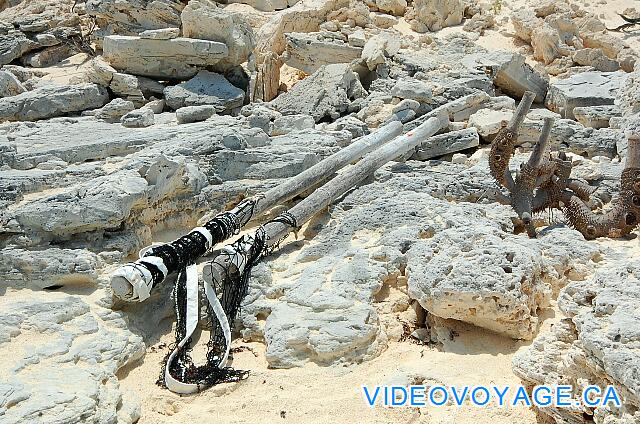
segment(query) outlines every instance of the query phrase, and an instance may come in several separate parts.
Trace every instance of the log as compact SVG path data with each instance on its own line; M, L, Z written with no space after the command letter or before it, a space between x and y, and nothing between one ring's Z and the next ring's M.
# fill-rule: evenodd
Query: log
M294 177L271 189L262 195L244 201L233 209L223 214L239 227L238 231L251 220L273 207L294 197L330 177L336 172L348 164L358 160L368 153L384 145L402 132L402 123L392 122L373 133L356 140L351 144ZM171 273L180 270L173 266L167 264L159 257L151 255L145 256L142 249L139 260L134 263L125 264L112 273L110 282L114 296L127 301L143 301L149 297L152 289ZM195 261L216 243L224 241L224 236L231 236L222 231L222 240L216 239L205 227L199 227L177 241L183 240L178 244L194 243L193 239L201 239L207 244L191 250L194 257L185 258L180 262L189 263Z
M438 117L432 117L414 130L409 132L367 155L356 164L340 173L337 177L318 189L287 212L287 218L295 220L296 226L300 226L311 219L315 215L325 209L334 201L388 162L398 158L424 144L432 136L449 124L448 115L442 114ZM205 283L211 284L226 280L230 268L235 267L241 273L245 272L244 266L247 262L246 254L253 254L254 242L258 237L257 231L252 237L243 237L234 244L226 246L209 262L205 264L203 274ZM289 224L276 219L265 224L259 231L264 231L267 249L271 248L280 241L290 232L295 229Z

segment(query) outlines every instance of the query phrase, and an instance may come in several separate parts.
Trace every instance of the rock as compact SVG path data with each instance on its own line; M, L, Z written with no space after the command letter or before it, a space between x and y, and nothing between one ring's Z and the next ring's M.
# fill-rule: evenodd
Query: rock
M462 20L464 12L464 3L460 0L414 0L414 7L415 19L420 23L426 26L429 31L437 31L443 28L460 24Z
M234 86L225 79L222 75L206 71L200 71L197 75L188 81L177 85L165 88L164 93L167 105L173 109L176 110L185 106L192 106L211 105L215 107L218 112L229 112L242 106L245 93L240 89Z
M88 0L85 7L88 15L95 16L99 29L97 36L117 34L124 35L133 35L148 30L180 27L180 14L185 5L178 0L165 0L161 1L149 0L139 0L135 2L124 2L116 0Z
M228 3L240 3L249 5L255 9L260 11L269 12L285 9L294 5L299 1L297 0L232 0Z
M79 297L60 293L32 292L27 300L20 300L13 296L3 298L0 320L3 335L0 341L1 349L13 352L6 360L5 368L11 372L11 378L4 378L0 388L0 400L3 404L1 415L3 422L69 422L82 419L129 423L136 422L140 416L139 401L129 393L122 393L116 373L124 367L133 364L144 356L145 348L142 338L127 329L127 324L121 313L90 305ZM41 340L26 352L22 347L25 337L36 337ZM68 394L69 386L73 387L73 395Z
M393 15L398 16L403 16L407 6L406 0L375 0L375 4L378 9L385 12L388 12Z
M7 34L0 32L0 66L8 64L21 57L28 52L36 48L39 44L29 39L20 31L11 30Z
M180 28L164 28L160 29L147 30L143 31L138 35L142 38L151 39L159 39L164 40L176 38L180 37Z
M62 86L49 85L14 96L0 99L0 120L19 121L32 121L64 115L68 113L76 113L84 110L97 108L103 106L108 100L108 94L104 88L94 84Z
M581 35L583 43L586 48L600 49L608 57L618 62L623 70L627 72L631 72L633 71L637 56L634 52L623 40L608 32L598 31L600 32L588 32Z
M350 132L354 138L360 137L369 134L370 132L368 127L365 123L354 116L346 116L337 119L337 120L327 126L327 129L331 130L340 131L345 130Z
M561 277L563 269L574 267L561 255L569 253L586 266L599 255L597 248L585 242L577 242L573 230L558 230L536 240L499 232L490 227L475 226L462 232L456 229L450 229L437 233L432 238L416 242L410 250L407 268L409 275L409 295L417 300L428 312L442 318L451 318L463 321L507 335L513 338L532 339L539 323L538 310L549 306L553 287L545 281L548 270Z
M301 70L310 75L322 66L337 63L349 63L356 59L360 58L363 49L358 47L353 47L343 42L335 40L326 41L320 40L317 33L308 34L298 33L287 33L285 36L287 44L285 54L285 62L287 65Z
M154 96L161 96L166 88L161 84L153 80L143 77L116 72L111 77L109 88L117 95L131 101L139 107L145 104L150 97Z
M515 11L510 18L513 24L516 36L522 40L530 43L533 31L542 24L542 20L535 15L530 9L522 8L522 9Z
M290 91L281 95L270 103L272 107L284 115L311 115L318 122L325 117L335 120L347 110L352 100L366 96L366 92L362 86L356 73L351 70L347 64L334 64L324 66L310 76L296 84Z
M562 119L556 114L545 109L533 109L526 118L521 128L517 142L518 145L526 143L533 144L538 140L542 125L543 118L547 116L555 119L554 125L551 130L550 141L550 148L575 153L583 156L590 157L601 155L613 158L617 151L616 147L624 138L623 133L607 128L597 129L584 127L575 121L567 119ZM469 125L477 128L481 138L487 142L491 142L499 130L502 122L508 122L514 112L509 111L495 111L487 109L481 109L469 118Z
M165 108L166 102L163 98L159 100L154 100L147 103L144 106L152 110L154 114L159 114L163 112Z
M392 16L382 13L377 13L373 12L370 14L373 25L379 28L386 29L391 28L399 23L397 17Z
M635 312L640 305L638 294L638 279L640 268L637 260L629 257L613 260L597 271L595 275L582 281L571 282L559 295L558 305L567 318L554 325L550 331L534 341L532 345L516 354L513 359L513 372L528 384L569 384L577 388L592 385L603 387L613 384L623 404L618 408L590 408L578 406L571 408L544 408L541 412L566 422L583 422L583 417L589 415L596 423L613 422L636 422L640 417L638 410L640 399L637 390L640 384L637 371L640 367L636 351L640 323Z
M94 116L98 119L113 123L120 122L120 118L124 115L134 110L135 106L133 102L125 100L118 98L116 98L101 108L95 111Z
M14 96L22 93L26 91L26 90L20 81L16 77L13 73L6 71L0 70L0 98Z
M228 49L224 44L211 41L186 38L176 38L168 40L148 39L131 36L113 36L104 37L103 50L104 59L110 63L115 69L124 71L128 73L156 78L164 78L187 79L193 76L198 72L198 68L214 65L228 55Z
M480 13L475 15L470 19L466 20L463 27L464 31L471 32L475 32L483 35L485 29L488 29L494 27L496 23L494 14L488 13Z
M548 85L548 81L525 62L525 57L517 53L502 51L492 51L494 52L473 54L466 56L463 60L463 64L471 69L478 70L482 70L492 76L494 84L505 93L521 99L525 91L533 91L536 95L535 101L541 103L543 102L547 93Z
M614 104L617 93L626 78L626 73L622 72L605 73L599 72L584 72L579 74L573 75L565 79L558 80L550 85L549 91L545 104L548 108L560 114L563 118L574 119L573 108L580 106L587 106L610 105Z
M191 0L181 13L183 36L197 39L210 40L225 44L228 50L228 56L221 58L221 64L238 65L247 61L255 46L255 38L252 28L241 13L230 12L218 7L213 0Z
M414 79L402 79L395 84L391 90L391 95L403 99L411 99L421 103L429 103L432 99L432 87L427 83Z
M393 107L392 112L395 113L404 110L410 109L414 111L418 110L421 104L417 101L412 99L404 99L397 104Z
M572 58L575 63L585 66L591 66L599 71L606 72L611 72L616 71L621 68L617 61L610 59L599 49L592 49L586 48L578 50L573 54Z
M394 36L387 32L382 32L368 40L363 48L361 57L365 62L370 70L375 70L377 66L386 62L385 56L391 57L398 53L400 46L399 40Z
M573 113L576 120L586 127L595 128L608 128L610 119L613 117L619 117L623 115L619 107L612 105L606 105L604 106L596 106L576 107L573 109Z
M76 51L68 45L64 44L63 45L59 45L40 50L34 53L29 53L21 58L22 65L38 68L42 68L54 65L76 54Z
M275 119L273 123L273 127L270 135L275 136L287 134L293 131L298 131L306 129L313 129L315 126L315 121L313 117L308 115L285 115Z
M125 127L132 128L141 128L150 126L154 124L154 112L150 108L142 107L142 108L131 111L122 116L120 120L121 124Z
M475 127L433 136L427 142L417 149L411 158L415 160L426 160L467 149L479 146L479 135ZM466 156L464 155L465 160L466 162Z
M96 254L84 249L71 249L49 248L44 250L34 251L16 248L5 248L0 253L0 271L13 288L27 288L31 290L39 290L53 286L78 285L97 285L97 280L99 276L98 269L104 266L104 261Z
M212 105L199 105L197 106L190 106L182 107L176 110L177 123L182 124L203 121L211 117L216 114L216 107Z
M364 47L366 43L366 38L364 33L365 32L360 29L359 29L348 35L348 43L350 46L357 47Z

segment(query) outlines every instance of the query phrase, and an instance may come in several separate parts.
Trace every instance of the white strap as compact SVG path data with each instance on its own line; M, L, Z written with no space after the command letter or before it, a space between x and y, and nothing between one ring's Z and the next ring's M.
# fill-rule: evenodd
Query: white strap
M185 320L186 330L185 336L178 344L171 353L166 363L164 376L166 385L169 390L175 393L184 394L196 393L199 389L197 384L189 384L181 382L171 376L169 369L180 348L182 348L192 336L198 324L198 311L199 307L198 296L198 279L197 266L193 264L186 267L186 293L187 303Z
M194 264L187 266L186 271L187 305L186 312L186 332L185 336L171 353L167 361L165 368L165 385L172 392L180 394L189 394L199 392L199 384L184 383L171 376L169 369L179 349L183 347L194 332L198 322L198 313L199 309L198 294L198 281L197 266ZM218 366L221 368L225 367L230 350L231 340L231 335L230 326L223 308L213 288L210 284L205 284L205 293L212 310L220 324L224 334L226 347L224 355Z

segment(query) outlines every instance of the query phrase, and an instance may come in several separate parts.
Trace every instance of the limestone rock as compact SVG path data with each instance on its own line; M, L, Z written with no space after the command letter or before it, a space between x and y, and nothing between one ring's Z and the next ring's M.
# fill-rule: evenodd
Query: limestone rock
M496 22L495 17L492 13L478 13L466 21L463 27L464 30L470 32L475 32L483 35L485 29L489 29L495 26Z
M253 30L242 14L230 12L218 7L213 0L196 0L188 2L181 15L183 36L191 38L216 41L225 44L229 54L220 61L232 65L238 65L247 61L255 45L255 38Z
M287 134L293 131L297 131L307 129L313 129L315 126L315 121L313 117L308 115L283 115L283 116L276 118L273 123L273 127L270 135L275 136Z
M414 79L402 79L395 84L391 90L390 94L401 99L411 99L421 103L429 103L432 99L433 94L432 87L425 82Z
M613 383L623 403L620 408L552 408L541 411L559 420L575 422L582 422L585 415L592 416L595 423L620 422L636 422L640 417L637 413L640 400L637 390L640 385L638 370L640 366L637 352L638 329L640 324L635 312L640 305L638 295L638 279L640 268L637 260L622 256L609 262L591 278L570 283L560 294L558 304L563 313L568 317L555 325L551 331L535 341L531 346L515 355L513 361L513 371L528 384L568 384L577 388L589 385L605 386Z
M362 51L361 57L365 62L370 70L375 70L377 66L385 63L386 61L385 57L390 57L395 55L401 47L399 41L393 35L388 32L381 32L367 41Z
M460 130L434 136L429 139L429 141L416 150L411 159L420 160L426 160L478 146L480 141L478 131L474 127L466 129Z
M104 88L94 84L62 86L49 85L11 97L0 98L0 120L19 121L33 121L62 115L100 107L108 101L108 94Z
M182 107L176 110L176 116L178 124L183 124L196 122L203 121L207 119L216 114L216 107L212 105L199 105L197 106L188 106Z
M150 126L154 124L154 113L152 109L145 107L141 107L143 108L133 110L129 112L122 116L120 120L121 124L125 127L132 128L141 128Z
M464 3L460 0L417 0L413 2L416 20L427 27L431 31L437 31L443 28L460 24L462 20L464 12Z
M34 53L30 53L22 57L21 61L24 65L38 68L42 68L54 65L70 57L77 53L69 45L57 45L38 51Z
M454 228L437 233L433 238L417 242L411 249L407 266L410 296L417 299L426 310L442 318L451 318L471 323L515 338L532 339L539 323L538 310L549 306L552 288L545 280L546 273L551 271L562 277L562 267L574 267L557 250L568 253L585 265L598 256L598 249L584 242L580 244L575 241L575 232L571 230L552 232L539 239L531 240L526 237L497 232L494 228L477 226L462 233Z
M599 49L592 49L586 48L578 50L573 54L572 58L575 63L585 66L591 66L599 71L606 72L614 72L621 68L618 62L609 58Z
M8 33L4 34L0 32L0 66L8 64L21 57L26 53L38 46L38 44L25 36L25 34L20 31L9 31Z
M245 93L240 89L234 86L225 79L222 75L206 71L200 71L197 75L188 81L174 86L169 86L164 91L165 98L168 106L175 110L185 106L213 105L217 112L231 111L242 106Z
M352 100L366 96L366 93L360 82L358 75L345 64L333 64L322 67L312 75L296 84L290 91L281 95L270 103L272 107L284 115L293 115L300 114L311 115L317 122L326 116L332 119L336 119L347 110Z
M100 31L98 35L111 35L115 34L126 35L133 35L148 30L160 29L180 26L180 14L185 5L178 0L138 0L131 2L124 2L116 0L88 0L85 7L88 15L96 17Z
M104 261L96 254L84 249L71 249L49 248L37 251L15 248L5 248L0 251L0 271L11 287L16 288L25 288L36 290L56 286L64 286L97 285L98 269L104 266Z
M507 94L520 98L522 97L525 91L533 91L536 95L535 101L541 103L543 102L547 93L548 85L548 80L530 67L525 61L525 57L517 53L502 51L493 51L495 52L473 54L469 55L463 59L464 65L471 69L482 70L492 76L494 84Z
M13 73L6 71L0 70L0 98L14 96L22 93L26 91L26 90L20 81L16 77Z
M526 8L522 8L511 15L510 19L513 24L516 36L526 42L531 42L532 33L536 28L542 24L542 20L535 15L532 11Z
M339 40L321 40L318 34L288 33L285 35L286 41L285 62L287 65L301 70L310 75L323 65L339 63L349 63L361 57L362 49L358 47L353 47Z
M580 106L587 106L610 105L614 104L617 93L626 78L626 73L622 72L605 73L603 72L585 72L556 81L550 85L549 91L545 104L548 108L558 113L564 118L574 119L573 108Z
M145 351L142 339L128 330L122 314L102 308L92 308L79 297L60 293L33 292L26 301L7 296L2 300L0 347L14 353L6 359L5 367L12 374L0 384L0 419L7 422L70 422L80 420L99 422L113 422L134 423L140 418L139 401L129 393L122 394L116 374L120 369L140 359ZM39 342L26 351L21 347L27 337L37 337Z
M375 4L378 9L385 12L388 12L393 15L398 16L403 16L406 8L407 4L406 0L375 0Z
M195 75L200 67L204 68L217 63L228 55L228 49L224 44L211 41L186 38L176 38L167 40L147 39L131 36L114 36L104 37L103 52L104 58L115 68L132 74L157 78L166 78L187 79Z
M612 117L619 117L622 115L621 111L617 106L611 105L605 105L603 106L596 106L576 107L573 109L573 113L577 121L586 127L595 128L607 128L610 126L609 122Z
M103 120L107 122L120 122L120 118L124 115L134 110L135 106L133 102L125 100L118 98L116 98L101 108L96 111L94 115L97 119Z
M177 38L180 34L180 28L164 28L160 29L145 30L139 34L141 38L156 39L164 39L162 40Z

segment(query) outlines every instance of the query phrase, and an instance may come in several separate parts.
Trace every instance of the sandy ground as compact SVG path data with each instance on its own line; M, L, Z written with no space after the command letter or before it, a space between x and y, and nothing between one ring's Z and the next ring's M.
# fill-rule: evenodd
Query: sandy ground
M423 384L464 385L489 384L514 386L521 383L511 372L511 359L514 353L528 344L512 340L459 322L448 321L454 336L440 348L421 345L411 341L393 342L380 357L362 364L345 368L333 367L321 367L311 364L302 368L284 369L269 369L264 358L264 345L257 343L243 343L237 339L233 347L245 346L251 348L234 355L233 367L251 370L249 378L243 382L221 385L197 395L181 397L155 385L163 357L168 349L162 345L172 342L171 335L163 336L159 342L149 348L142 364L130 370L123 370L120 375L123 388L133 391L143 399L143 413L140 424L181 422L200 423L216 422L227 423L277 422L310 423L343 423L360 422L383 423L395 422L440 424L451 423L474 423L490 419L493 424L537 423L535 413L528 408L480 408L469 406L460 408L455 406L414 408L371 408L366 404L361 387L396 382L399 376L417 374L424 378ZM545 326L556 320L551 318L545 322ZM547 315L554 316L555 312L551 309Z

